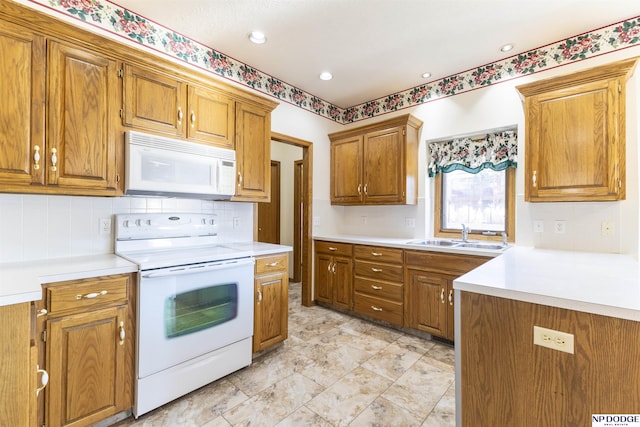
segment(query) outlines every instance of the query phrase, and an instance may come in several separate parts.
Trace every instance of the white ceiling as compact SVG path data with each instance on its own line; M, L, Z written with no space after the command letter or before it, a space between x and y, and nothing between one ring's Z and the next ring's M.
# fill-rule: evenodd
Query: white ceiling
M115 0L116 4L147 18L340 107L345 108L420 85L426 82L421 76L426 70L433 74L427 81L438 79L617 22L640 15L640 3L636 0L180 0ZM249 42L247 34L253 30L262 30L267 36L267 44L255 45ZM334 80L322 82L317 75L326 70L333 72ZM506 54L498 50L505 43L515 44L514 50Z

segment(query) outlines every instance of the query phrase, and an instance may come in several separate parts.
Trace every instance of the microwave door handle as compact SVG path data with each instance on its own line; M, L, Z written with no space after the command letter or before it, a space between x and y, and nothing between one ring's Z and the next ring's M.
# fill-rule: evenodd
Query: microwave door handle
M211 179L213 186L213 190L215 193L219 192L219 171L220 167L219 160L215 160L211 165Z
M165 269L158 271L141 274L143 278L155 278L171 276L178 276L206 272L236 268L248 264L253 264L254 260L251 257L247 260L242 260L220 263L198 266L194 266L182 268L177 268Z

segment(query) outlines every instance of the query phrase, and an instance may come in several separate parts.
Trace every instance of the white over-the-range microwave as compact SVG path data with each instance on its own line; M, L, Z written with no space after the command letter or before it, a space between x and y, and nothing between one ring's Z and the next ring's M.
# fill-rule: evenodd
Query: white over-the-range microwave
M198 198L216 200L227 200L235 194L235 185L236 163L234 150L208 146L160 136L127 130L125 140L125 194L134 195Z

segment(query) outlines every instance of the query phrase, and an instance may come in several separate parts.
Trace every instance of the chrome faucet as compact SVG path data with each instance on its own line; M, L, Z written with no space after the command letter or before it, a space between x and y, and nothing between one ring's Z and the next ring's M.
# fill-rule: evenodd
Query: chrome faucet
M462 241L466 243L468 241L468 237L469 229L465 224L462 224Z
M501 231L502 240L502 244L503 246L507 246L507 234L504 230L502 233Z

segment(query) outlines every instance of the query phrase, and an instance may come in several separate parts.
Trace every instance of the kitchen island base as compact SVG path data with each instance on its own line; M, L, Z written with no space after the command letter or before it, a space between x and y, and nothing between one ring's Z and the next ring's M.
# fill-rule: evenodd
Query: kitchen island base
M543 426L590 426L592 414L640 414L640 359L638 353L640 342L640 322L456 290L459 341L456 347L457 401L458 426ZM533 344L533 325L573 334L575 346L574 354L554 350Z

